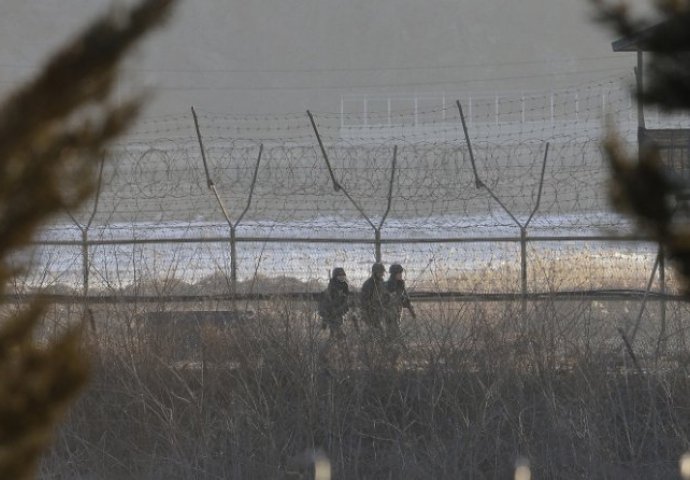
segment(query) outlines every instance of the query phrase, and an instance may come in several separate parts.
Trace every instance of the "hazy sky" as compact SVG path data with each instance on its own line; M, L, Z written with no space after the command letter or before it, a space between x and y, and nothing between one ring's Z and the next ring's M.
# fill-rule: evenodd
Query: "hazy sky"
M301 112L308 108L318 111L338 111L342 94L398 94L532 91L582 83L596 79L632 74L634 55L612 52L610 44L616 37L591 21L591 9L588 0L260 0L244 1L212 0L183 0L167 28L149 39L127 65L120 90L125 93L131 83L152 85L158 93L147 115L187 112L190 105L214 113L272 113ZM48 54L89 19L113 3L105 0L3 0L0 4L0 87L4 92L35 71Z

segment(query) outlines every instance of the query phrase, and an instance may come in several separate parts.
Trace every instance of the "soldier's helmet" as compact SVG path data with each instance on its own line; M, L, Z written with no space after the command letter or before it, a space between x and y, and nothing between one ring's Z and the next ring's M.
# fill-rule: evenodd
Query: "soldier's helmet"
M372 274L381 274L385 273L385 268L383 264L377 262L372 265Z
M390 265L389 270L390 275L395 275L404 271L404 268L399 264L395 263L395 264Z
M344 269L340 267L337 267L333 269L332 274L332 278L336 278L340 276L346 276L346 273Z

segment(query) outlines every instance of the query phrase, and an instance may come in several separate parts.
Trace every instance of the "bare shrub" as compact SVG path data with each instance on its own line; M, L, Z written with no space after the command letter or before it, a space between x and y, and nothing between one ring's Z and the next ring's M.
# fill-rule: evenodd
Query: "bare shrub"
M106 144L123 131L139 111L141 99L126 101L119 106L112 106L109 98L116 76L117 65L128 50L139 38L162 20L173 2L168 0L147 0L115 17L105 17L97 21L51 58L38 76L21 87L0 105L0 270L0 284L3 296L19 272L10 267L12 254L28 245L36 231L52 215L64 209L77 206L95 190L95 168ZM44 302L35 302L19 312L10 312L0 331L0 438L0 478L27 479L34 475L40 455L50 443L52 430L86 380L88 370L81 344L81 329L73 327L46 341L38 342L34 333L47 309Z
M322 449L330 461L334 478L510 478L517 457L529 457L532 472L538 478L670 478L675 474L677 453L682 451L690 424L682 413L688 406L687 362L669 362L662 372L640 374L611 339L618 335L614 329L574 333L563 325L547 328L555 314L586 323L589 306L575 301L567 305L546 301L529 309L529 319L520 318L521 302L498 304L419 304L417 322L403 322L403 343L394 362L384 355L372 361L364 355L364 348L387 349L385 344L370 343L366 332L347 331L347 362L320 355L326 341L309 303L283 299L250 304L257 318L236 328L203 330L196 362L183 363L164 352L116 347L137 342L121 340L94 349L96 368L94 382L62 430L52 458L44 464L45 471L76 478L302 478L306 471L295 466L305 453ZM621 361L605 364L599 360L608 356Z

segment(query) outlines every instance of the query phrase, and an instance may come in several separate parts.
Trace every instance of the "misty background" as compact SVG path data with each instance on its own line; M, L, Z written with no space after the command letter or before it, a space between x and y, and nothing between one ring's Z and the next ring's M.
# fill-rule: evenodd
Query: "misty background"
M186 113L192 105L201 111L226 114L303 112L306 108L324 112L339 112L341 99L355 94L378 95L454 95L546 91L604 78L633 76L634 54L611 52L612 33L592 21L592 8L587 0L453 0L381 0L375 1L301 0L230 2L219 0L189 0L181 2L170 23L146 42L126 65L117 90L121 97L146 85L156 92L145 116ZM114 6L109 0L6 0L0 3L0 93L6 93L34 74L47 56L98 13ZM646 1L637 0L637 12L643 12Z

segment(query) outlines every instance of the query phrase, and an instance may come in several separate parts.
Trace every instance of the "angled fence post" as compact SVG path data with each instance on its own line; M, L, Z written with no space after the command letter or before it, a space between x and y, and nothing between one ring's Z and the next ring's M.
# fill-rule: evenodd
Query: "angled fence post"
M234 225L230 225L230 260L231 264L230 269L230 279L231 295L234 297L237 291L237 260L236 237L236 229Z
M381 249L381 234L380 229L376 228L374 234L375 232L375 262L380 263L382 258Z
M236 229L250 208L256 184L264 146L260 143L258 156L255 167L246 206L236 221L232 221L212 179L208 165L198 120L194 107L191 108L194 121L203 164L208 186L212 191L220 207L226 221L230 229L230 257L231 264L230 281L231 295L234 303L237 291L237 272L238 268L236 243L237 245Z
M543 189L544 178L550 143L547 142L543 158L539 184L537 198L535 205L524 224L520 222L501 200L484 181L480 179L476 166L472 147L467 125L461 103L457 99L456 104L458 108L465 138L468 147L476 188L484 188L490 196L512 220L520 230L520 247L521 251L520 258L520 279L523 319L527 311L528 280L527 275L527 228L535 215L540 205Z
M461 103L457 99L456 104L458 108L460 116L464 134L468 148L471 164L473 172L475 179L475 187L478 188L482 187L484 185L479 178L474 157L473 150L470 138L468 131L467 125Z
M544 153L541 170L536 202L534 207L525 223L521 228L521 278L523 302L522 306L523 312L526 316L527 306L526 300L528 292L527 258L527 229L538 210L540 206L543 190L545 172L550 145L547 141Z
M90 267L89 244L89 238L88 233L98 209L102 184L103 170L106 157L102 157L99 168L98 179L96 185L96 190L94 196L94 203L88 220L85 225L81 225L79 221L73 216L71 212L67 211L68 215L80 231L81 235L82 276L82 293L84 297L88 296L90 280Z
M89 269L90 271L89 265L90 261L88 249L88 234L86 229L81 229L82 253L82 264L83 282L82 293L85 298L88 294L89 288Z
M625 325L624 332L629 340L630 344L633 344L642 321L642 317L646 308L648 298L650 293L662 259L662 257L657 253L650 276L647 283L638 313L631 332L629 322Z
M260 143L258 155L254 170L246 205L239 217L231 227L231 283L233 286L233 295L236 295L237 275L237 271L238 267L236 245L236 229L250 208L254 193L264 148Z
M325 147L322 140L315 120L311 112L307 110L307 114L309 118L323 157L329 172L333 187L336 192L341 191L369 225L370 225L374 232L375 258L378 263L381 257L380 250L380 225L378 228L366 214L359 204L354 199L344 187L340 184L336 178L333 170Z
M333 187L336 192L341 190L341 186L336 179L326 150L320 135L314 118L311 112L307 109L307 114L309 118L316 137L319 146L323 157L329 172Z
M667 329L666 320L666 302L666 287L665 264L665 254L663 246L660 245L658 253L659 263L659 280L661 297L660 304L660 323L659 336L657 344L657 357L665 352L666 345L666 327Z
M387 198L387 207L382 217L378 226L375 230L375 244L376 248L375 257L377 263L380 263L382 258L381 253L381 230L386 220L391 209L395 177L396 173L397 156L398 146L394 144L393 158L391 168L391 173Z
M524 226L520 226L520 243L521 255L520 253L521 265L520 269L521 275L521 292L522 298L523 310L526 310L526 299L528 291L528 287L527 280L528 282L527 269L527 230Z
M230 228L230 235L231 277L230 288L233 301L236 293L236 257L234 224L229 217L227 210L217 191L215 184L211 176L207 161L197 115L193 106L191 108L196 132L205 173L207 181L208 188L212 190L227 223Z

